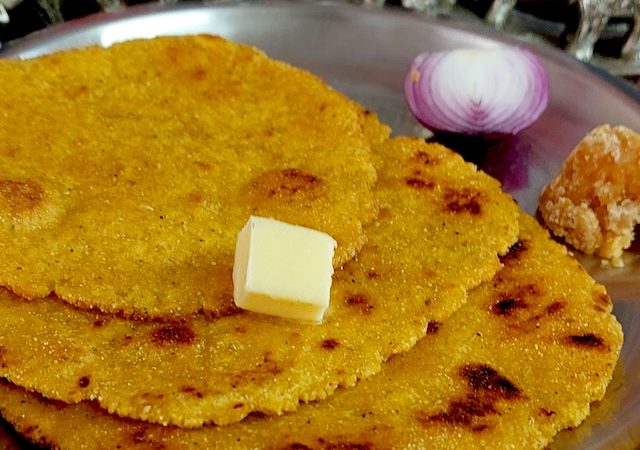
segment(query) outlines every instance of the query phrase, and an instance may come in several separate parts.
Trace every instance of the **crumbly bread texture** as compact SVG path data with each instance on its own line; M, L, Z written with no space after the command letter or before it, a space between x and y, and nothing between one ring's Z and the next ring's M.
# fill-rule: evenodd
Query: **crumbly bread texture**
M468 302L448 319L430 324L425 335L412 350L388 360L379 374L358 383L354 388L340 390L326 400L302 405L295 413L265 417L254 415L241 422L225 426L209 426L188 430L170 426L166 427L110 415L93 401L70 405L40 397L8 383L0 382L0 413L30 440L55 448L74 449L200 449L204 448L293 450L370 449L543 449L560 429L578 425L589 412L589 403L601 399L611 378L622 344L622 330L611 312L612 304L603 287L595 283L574 259L528 216L521 216L520 239L502 259L505 267L490 281L470 292Z
M501 191L499 183L444 147L409 138L393 138L376 150L380 171L377 193L380 203L380 218L368 228L368 241L356 258L335 272L331 292L331 304L320 326L232 309L220 317L197 317L179 322L163 323L133 321L95 312L77 310L55 299L40 299L29 302L0 290L0 374L18 385L52 398L72 403L85 399L95 399L102 407L123 416L193 428L212 421L220 425L241 420L252 412L275 414L296 409L301 401L323 400L339 386L349 386L380 371L383 362L393 354L409 350L424 334L429 322L445 320L466 301L466 291L492 278L501 266L498 254L505 254L518 237L518 209L511 197Z
M0 60L0 230L0 284L31 300L52 293L75 306L134 317L174 320L202 311L211 315L223 314L232 304L231 272L236 236L250 215L264 216L324 231L338 241L334 262L336 268L353 258L366 241L363 227L375 218L378 210L373 191L376 178L371 147L387 138L389 130L359 106L309 73L272 59L256 49L211 36L184 36L132 41L106 48L92 47L26 60Z
M575 148L564 163L558 176L547 185L540 198L539 210L543 219L552 232L577 249L589 254L595 254L610 261L613 266L623 266L621 257L624 249L630 246L634 238L634 228L640 221L640 185L637 178L640 173L640 135L632 130L623 126L602 125L592 130Z

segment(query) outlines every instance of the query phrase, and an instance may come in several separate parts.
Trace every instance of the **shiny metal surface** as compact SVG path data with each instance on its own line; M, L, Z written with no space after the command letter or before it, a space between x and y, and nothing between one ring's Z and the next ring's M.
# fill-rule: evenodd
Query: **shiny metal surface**
M579 0L581 15L580 24L576 35L568 47L568 51L573 54L581 60L587 61L592 58L594 46L604 31L611 17L628 17L634 21L634 31L640 28L640 0ZM635 59L637 55L638 39L639 34L632 31L623 47L621 57Z
M421 130L405 106L402 95L403 75L413 57L423 51L448 49L466 46L493 46L517 41L481 29L432 19L404 11L377 11L342 3L338 4L282 1L265 3L226 3L143 7L90 17L58 26L31 36L4 48L0 56L27 58L58 50L93 44L108 45L121 40L165 34L213 33L260 47L273 57L279 58L310 70L375 112L399 134L415 134ZM550 77L552 94L549 108L535 124L507 145L489 146L485 153L470 156L482 167L502 180L505 186L528 212L535 213L539 191L558 169L567 154L589 129L601 123L622 124L640 131L640 94L627 87L627 93L619 89L604 75L549 47L533 43L530 47L542 57ZM636 448L640 443L640 256L630 255L625 269L603 269L595 259L583 258L585 264L597 278L607 284L615 300L615 311L626 332L621 364L606 399L595 407L595 424L588 423L559 437L553 448L607 449Z

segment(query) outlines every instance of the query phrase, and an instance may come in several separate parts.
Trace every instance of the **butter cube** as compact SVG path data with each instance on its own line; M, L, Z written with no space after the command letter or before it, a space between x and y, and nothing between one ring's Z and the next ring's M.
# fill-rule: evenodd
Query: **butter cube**
M240 232L237 239L233 272L234 292L234 302L240 308L255 312L293 319L321 322L328 306L333 272L332 259L337 242L326 233L268 218L251 216L247 223Z

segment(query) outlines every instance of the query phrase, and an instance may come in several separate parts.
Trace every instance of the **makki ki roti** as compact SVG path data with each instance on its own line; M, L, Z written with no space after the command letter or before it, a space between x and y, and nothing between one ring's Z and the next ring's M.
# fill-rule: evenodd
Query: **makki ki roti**
M518 237L518 209L514 201L500 190L499 183L444 147L409 138L393 138L376 150L381 165L377 193L382 211L378 220L368 228L368 242L356 258L334 274L330 306L321 325L311 325L238 310L219 318L198 317L175 323L141 323L92 312L78 311L53 298L27 302L4 291L0 293L0 374L14 383L56 399L71 402L94 398L105 408L120 415L193 428L209 422L224 424L237 421L254 411L272 414L295 409L301 401L324 399L339 386L353 386L357 380L375 374L390 355L410 349L425 332L430 322L443 320L464 303L467 290L492 277L501 265L497 254L504 254Z
M352 258L365 242L363 226L376 218L377 204L372 191L376 178L370 147L387 138L389 130L373 116L311 74L265 56L261 51L208 35L130 41L106 49L97 47L63 52L27 61L0 60L0 109L4 115L0 129L0 284L30 300L52 294L76 306L143 318L179 317L202 311L213 315L225 313L232 300L231 272L236 235L251 214L267 216L327 232L338 241L334 264L336 268Z
M577 425L588 415L590 403L601 398L612 375L622 344L622 329L611 312L612 304L603 287L595 283L562 246L552 241L532 218L522 214L519 240L503 259L505 266L493 279L470 292L468 302L444 322L431 322L426 335L412 350L390 358L379 374L360 382L353 388L340 390L327 400L303 405L294 413L273 417L251 416L242 422L222 427L211 426L190 430L160 426L110 415L92 402L67 405L26 391L9 383L0 384L0 413L22 433L35 442L65 449L94 448L125 448L326 449L349 448L383 449L430 448L438 449L485 448L544 448L560 430Z

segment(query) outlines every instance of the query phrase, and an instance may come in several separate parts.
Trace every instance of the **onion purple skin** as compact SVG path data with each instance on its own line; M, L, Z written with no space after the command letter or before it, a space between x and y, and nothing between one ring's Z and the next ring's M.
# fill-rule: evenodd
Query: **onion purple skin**
M521 47L506 46L492 49L465 49L446 52L422 53L414 59L404 81L404 95L410 110L419 122L435 133L449 133L470 136L481 136L486 139L499 139L505 136L515 135L535 122L549 105L549 80L542 62L531 52Z

